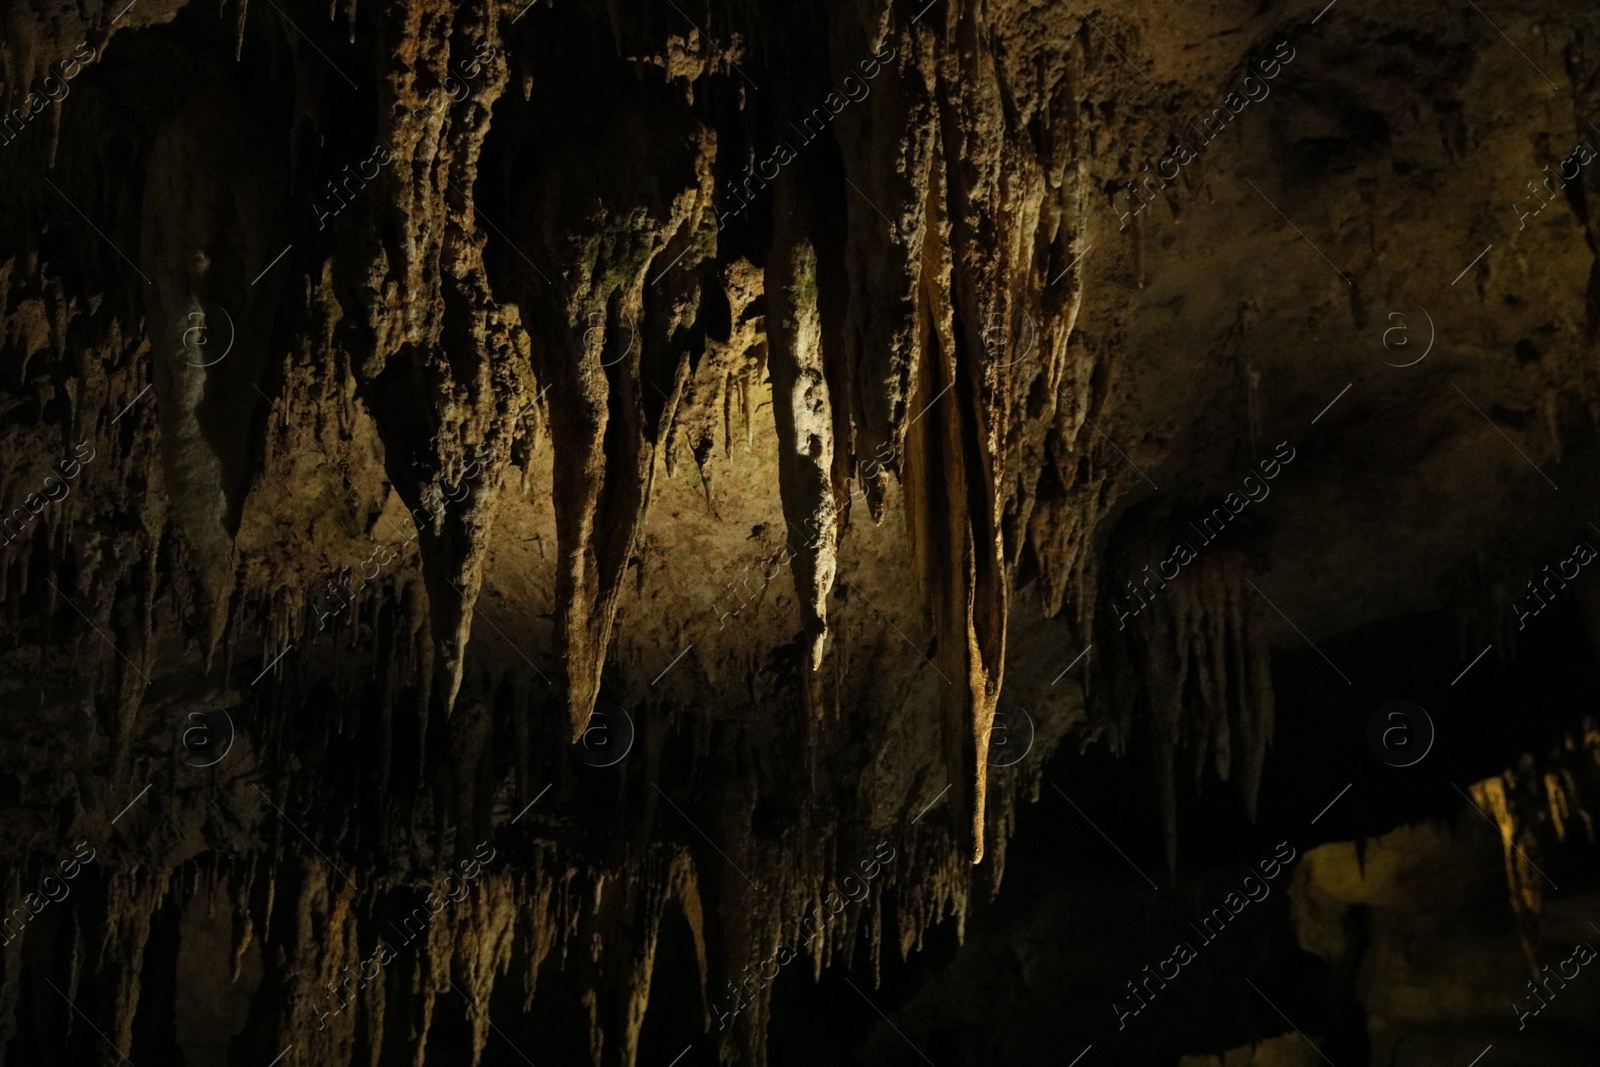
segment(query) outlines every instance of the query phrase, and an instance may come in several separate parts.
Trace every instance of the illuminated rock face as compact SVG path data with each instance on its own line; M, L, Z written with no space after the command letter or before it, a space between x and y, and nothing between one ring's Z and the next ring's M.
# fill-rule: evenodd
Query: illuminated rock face
M1306 817L1350 779L1319 725L1347 715L1363 761L1366 715L1411 667L1432 671L1441 754L1463 787L1582 731L1585 626L1598 608L1594 338L1600 314L1588 165L1600 135L1600 59L1593 20L1560 4L1442 15L1435 4L1158 5L1148 13L1068 4L612 2L195 5L140 1L7 12L0 145L0 708L1 863L0 1050L8 1063L98 1062L285 1063L589 1063L825 1062L858 1047L893 1063L872 990L988 979L949 953L1001 888L1009 842L1039 850L1026 869L1101 926L1137 919L1144 904L1095 902L1212 870L1201 810L1283 832L1303 850L1464 807L1410 801L1308 831ZM1536 763L1471 793L1502 829L1517 934L1534 947L1548 906L1519 856L1580 841L1593 791ZM1396 1050L1396 1019L1446 1020L1447 982L1411 1003L1408 971L1375 950L1328 963L1372 972L1328 980L1331 1027ZM1451 703L1568 680L1523 732L1463 734ZM1055 977L1138 969L1126 944L1057 948L1031 925L1018 955ZM1099 836L1050 853L1048 819L1116 818L1140 873L1085 858ZM1152 1057L1242 1047L1256 1022L1223 1012L1210 1029L1168 1017ZM972 1062L1036 1062L1025 1042L977 1048ZM1396 661L1351 650L1382 626ZM1290 916L1261 907L1264 936L1290 937ZM1238 987L1244 956L1201 958ZM1126 757L1088 774L1082 750ZM968 953L998 945L985 918ZM1076 1031L1044 1046L1077 1055Z

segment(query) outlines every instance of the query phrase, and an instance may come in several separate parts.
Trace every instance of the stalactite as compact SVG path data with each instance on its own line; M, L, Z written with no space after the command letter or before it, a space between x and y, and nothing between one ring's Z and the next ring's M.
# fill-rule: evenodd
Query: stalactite
M527 228L542 231L551 217L586 227L543 253L546 266L526 274L527 304L542 309L528 324L537 342L539 376L554 393L555 498L561 563L557 573L557 640L573 738L581 735L598 694L599 675L610 641L622 572L627 567L648 501L648 485L656 443L668 435L644 423L660 380L648 380L676 326L677 307L691 308L699 301L696 268L714 246L709 134L694 127L674 132L628 128L615 136L661 142L674 157L683 154L684 137L691 139L686 165L694 180L659 202L638 201L639 190L614 186L604 144L587 145L596 179L569 204L529 200ZM645 291L652 278L667 282L677 297L666 316L646 314ZM595 204L587 198L594 189L605 189L612 199ZM563 158L560 166L569 173L576 160ZM634 143L621 143L614 151L634 150ZM547 276L564 279L554 287ZM557 185L554 173L542 180ZM570 188L569 176L557 188Z
M833 418L821 351L821 327L817 310L816 253L803 238L804 210L790 182L782 180L777 188L779 229L766 286L770 309L768 328L768 362L773 382L773 407L779 444L779 475L786 527L784 538L801 609L802 627L808 639L807 674L820 669L827 632L827 598L835 580L837 525L833 483ZM805 688L808 710L818 714L819 689L809 678Z
M9 1048L18 1031L18 1008L22 993L21 979L22 965L20 952L11 952L8 944L0 947L0 985L0 1048ZM0 907L4 908L0 915L11 916L12 908L21 902L20 886L16 867L8 863L2 875L5 892L0 897Z
M1496 777L1473 783L1470 790L1473 802L1492 816L1499 830L1505 858L1505 869L1512 911L1516 916L1525 947L1531 950L1532 936L1531 927L1537 916L1543 901L1542 885L1523 849L1524 842L1531 845L1530 835L1523 833L1513 809L1514 803L1508 794L1506 777Z
M1045 32L1020 60L980 8L949 4L918 20L888 3L827 24L818 78L874 58L873 92L838 115L832 140L732 220L717 180L738 171L775 106L739 85L751 40L798 55L802 15L712 7L708 30L686 37L619 3L595 23L598 42L543 44L546 14L585 26L573 6L425 2L377 18L370 101L395 158L318 245L262 221L243 228L232 292L259 303L259 364L238 379L251 408L204 432L199 394L224 381L173 364L168 319L207 308L188 255L220 226L201 200L221 195L205 137L219 115L163 125L139 259L157 280L129 319L75 270L70 284L23 257L0 262L0 333L26 387L38 361L75 355L70 409L105 455L94 508L75 499L7 551L0 592L14 630L64 619L86 693L105 677L118 788L84 795L95 819L113 814L142 728L164 713L135 672L193 672L249 708L251 768L316 842L320 859L268 808L205 839L217 851L253 849L229 870L235 979L252 945L267 958L248 1033L253 1042L304 1040L318 1063L348 1061L368 1033L395 1029L420 1065L440 1012L463 1012L477 1062L490 1033L452 985L485 1009L513 967L530 1011L544 966L573 966L592 981L582 1009L595 1062L633 1064L656 971L658 937L681 917L692 933L702 991L744 963L745 942L776 948L787 921L823 906L855 845L821 815L775 843L750 829L757 801L786 799L755 770L803 746L812 793L843 783L873 829L889 823L910 762L925 759L956 783L947 809L892 838L904 861L808 946L814 977L866 947L876 976L886 935L907 956L947 917L964 937L976 861L988 856L997 890L1018 803L1038 793L1038 765L1000 774L985 759L1006 668L1013 575L1036 568L1044 606L1089 644L1100 599L1096 537L1133 477L1087 426L1114 403L1115 367L1075 335L1093 198L1082 50ZM582 733L604 683L633 698L640 648L617 640L625 604L646 603L657 547L644 548L657 452L672 479L686 447L713 517L741 492L710 484L725 469L765 487L801 557L792 572L807 660L804 732L739 722L733 710L665 707L690 768L686 793L726 770L748 777L717 847L764 872L754 898L723 867L698 869L663 813L599 862L581 814L505 826L504 795L532 796L553 777L572 796L563 743ZM1237 783L1252 814L1274 715L1266 655L1236 563L1218 555L1153 604L1140 632L1171 849L1179 753ZM886 567L911 670L939 672L928 750L861 763L840 736L886 751L908 738L861 708L851 688L884 668L874 646L833 640L876 587L836 578L848 549L848 491L860 480L874 521L903 520L911 545L883 536L872 551L909 557L920 591ZM370 987L324 1032L313 1013L326 983L356 961L384 902L428 885L427 862L467 834L489 830L518 848L402 962L396 997ZM551 647L525 600L505 628L477 609L501 522L520 508L557 528ZM290 26L238 3L232 28L234 63L259 49L290 57L296 154L339 129L307 86L339 83ZM427 510L417 546L322 630L306 592L351 569L390 522L390 496ZM765 701L769 631L704 655L703 676ZM772 1001L763 991L723 1047L760 1065ZM283 176L243 153L222 173L253 221L252 197ZM120 649L112 652L33 576L35 537L50 559L48 575ZM244 429L249 475L227 488L213 436ZM442 110L438 85L480 46L497 51ZM487 780L505 736L516 748L512 785ZM599 130L587 121L597 89L626 121ZM294 252L256 290L246 279L294 238ZM8 960L0 984L0 1047L16 993ZM634 817L639 779L622 776L618 806ZM118 904L153 911L161 894L148 887ZM550 437L550 499L533 457ZM7 452L36 450L44 435L18 430ZM560 703L556 744L542 745L550 703ZM1142 220L1135 222L1136 279L1145 273ZM908 786L930 800L944 777ZM359 895L334 867L361 871ZM779 458L760 453L770 427Z
M1245 582L1246 564L1242 557L1223 548L1203 547L1171 582L1151 575L1116 592L1112 606L1123 622L1131 618L1138 636L1134 662L1145 677L1151 715L1151 736L1156 749L1168 870L1176 869L1177 753L1188 748L1197 787L1208 763L1223 782L1237 776L1238 791L1247 813L1254 818L1262 769L1273 732L1274 706L1268 649L1256 623L1254 602Z
M130 867L113 872L106 882L105 899L106 916L97 950L95 974L105 1032L118 1048L131 1045L134 1018L138 1005L141 967L150 932L151 919L162 896L167 892L171 871Z
M1500 775L1473 783L1470 788L1471 800L1480 813L1492 818L1500 833L1510 905L1528 953L1537 941L1537 922L1544 905L1546 877L1537 860L1565 839L1574 820L1582 824L1589 839L1594 841L1594 811L1600 804L1600 730L1592 716L1586 716L1581 731L1567 736L1541 760L1528 753L1513 767Z
M235 868L230 879L235 889L231 899L233 910L232 920L233 942L231 981L236 983L240 980L244 959L254 937L254 924L250 901L255 883L258 855L251 854L249 861L250 865L247 873L241 880Z

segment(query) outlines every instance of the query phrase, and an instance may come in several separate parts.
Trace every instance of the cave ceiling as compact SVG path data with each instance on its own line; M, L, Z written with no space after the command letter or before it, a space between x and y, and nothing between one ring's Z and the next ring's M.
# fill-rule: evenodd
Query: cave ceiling
M0 26L0 821L0 1060L7 1064L639 1065L846 1063L1416 1064L1590 1063L1600 1040L1600 979L1575 979L1536 1036L1503 1009L1600 922L1599 804L1600 462L1600 204L1600 11L1573 3L1032 0L329 0L15 0ZM1122 981L1163 956L1130 945L1269 864L1288 872L1177 1011ZM1405 969L1436 950L1432 979Z

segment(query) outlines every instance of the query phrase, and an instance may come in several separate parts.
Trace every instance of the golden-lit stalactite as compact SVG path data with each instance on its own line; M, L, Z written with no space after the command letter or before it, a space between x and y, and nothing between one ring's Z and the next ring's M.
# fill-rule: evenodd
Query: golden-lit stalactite
M955 4L906 35L903 47L937 89L928 122L931 165L921 186L916 265L920 278L914 400L899 424L906 443L907 504L930 616L938 634L939 658L953 688L946 701L947 762L971 827L964 835L973 862L982 861L987 818L985 756L1004 677L1013 562L1021 550L1033 501L1010 470L1023 457L1036 459L1055 416L1078 296L1070 283L1047 303L1039 296L1058 245L1070 248L1077 220L1060 210L1076 196L1058 149L1041 164L1032 136L1007 110L999 65L975 8ZM1020 417L1041 382L1050 400L1041 420ZM1062 112L1048 126L1054 144L1070 143L1070 112Z
M862 479L873 518L881 518L881 480L890 472L903 472L902 451L909 421L919 409L914 397L924 326L917 315L923 281L924 195L934 163L936 128L931 91L931 37L897 21L889 3L876 3L857 20L842 19L833 45L840 82L846 72L871 79L872 92L860 103L842 110L834 122L846 183L843 198L847 223L845 266L851 294L845 330L855 457L873 463L852 465L852 475ZM893 131L893 141L885 143L883 131Z
M682 332L693 320L700 300L701 264L716 251L710 164L717 146L713 132L669 106L670 94L654 89L616 90L620 120L600 131L574 117L578 107L571 95L586 87L554 81L534 86L528 106L536 169L515 208L511 239L531 257L512 261L531 337L535 374L547 396L554 455L553 503L558 535L556 647L573 738L581 735L599 694L601 670L608 656L621 586L647 511L657 449L667 436L680 379ZM653 168L649 182L621 159Z
M1534 945L1538 943L1538 923L1552 884L1539 862L1570 837L1596 841L1595 812L1600 803L1600 730L1593 715L1585 715L1582 729L1564 737L1556 748L1541 757L1526 753L1515 765L1499 775L1470 784L1471 801L1494 822L1499 830L1504 857L1506 883L1512 912L1516 917L1525 952L1532 961Z
M779 179L774 195L774 238L764 287L770 308L767 323L767 360L772 384L773 410L780 450L778 469L786 529L784 541L789 546L803 629L808 640L806 659L809 675L821 669L827 632L827 599L835 583L838 526L834 486L834 415L823 363L816 251L804 235L807 216L794 181L786 175ZM807 709L817 713L821 699L815 681L806 680Z
M501 482L505 478L530 377L519 311L493 299L482 259L487 230L480 223L472 190L492 108L508 83L506 58L494 24L492 1L459 8L449 4L407 6L389 25L394 54L380 98L380 191L367 222L382 236L364 243L365 256L350 265L349 280L366 330L345 340L352 348L352 365L387 444L387 471L409 507L426 509L419 542L436 652L434 688L448 712L460 691L468 641ZM419 410L417 392L431 401Z

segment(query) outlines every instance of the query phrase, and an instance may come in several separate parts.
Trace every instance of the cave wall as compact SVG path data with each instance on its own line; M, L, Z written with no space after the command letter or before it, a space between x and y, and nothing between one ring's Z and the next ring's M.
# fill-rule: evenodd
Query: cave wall
M1177 869L1179 779L1210 767L1252 814L1277 720L1270 652L1417 610L1457 612L1463 664L1486 643L1516 655L1519 588L1594 518L1593 255L1585 170L1531 219L1528 188L1598 121L1594 16L1549 3L1488 18L1401 2L1377 12L1282 2L1145 9L1018 3L504 3L109 5L15 5L5 13L0 280L3 495L5 914L84 841L96 858L0 958L0 1045L19 1058L198 1055L183 976L230 977L253 990L227 1062L265 1063L291 1044L312 1062L475 1062L533 1042L597 1064L633 1064L657 1031L727 1061L765 1062L771 990L744 979L809 911L833 915L800 952L810 972L906 954L999 889L1019 804L1038 798L1050 753L1095 742L1153 754L1167 872ZM1168 589L1147 574L1218 507L1231 528ZM1228 126L1168 183L1127 189L1219 106ZM1406 368L1385 331L1411 303L1426 309L1438 351ZM991 728L1025 707L1034 735L1028 760L995 766ZM230 912L228 959L195 932L200 904ZM650 1015L663 982L690 988L671 1023ZM1271 497L1240 505L1241 480L1271 465ZM369 963L398 927L395 962Z

